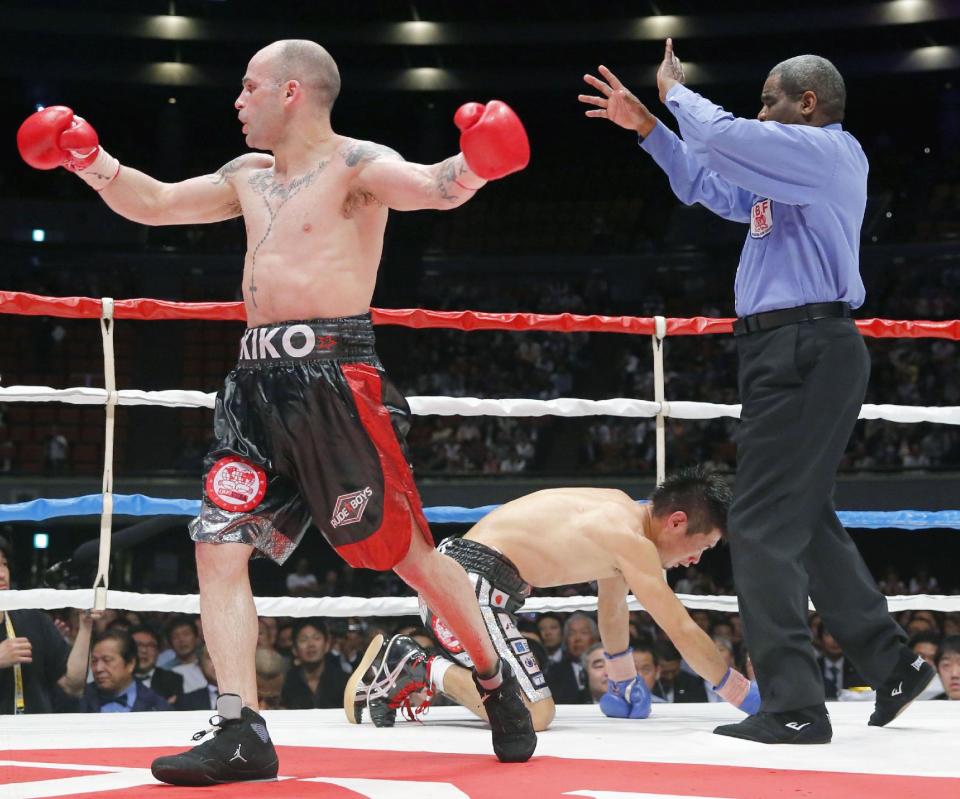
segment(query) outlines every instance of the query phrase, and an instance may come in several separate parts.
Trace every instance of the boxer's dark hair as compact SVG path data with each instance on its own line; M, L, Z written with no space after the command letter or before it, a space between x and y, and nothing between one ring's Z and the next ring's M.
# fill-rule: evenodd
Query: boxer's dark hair
M8 540L4 537L0 535L0 552L4 555L9 567L12 557L12 546Z
M843 78L835 66L827 59L816 55L804 54L782 61L770 70L768 77L779 75L781 88L786 96L797 101L806 90L816 93L818 107L824 112L830 123L843 121L845 113L846 90Z
M653 515L662 518L678 511L686 513L688 519L687 535L704 534L719 528L722 537L726 537L728 512L732 499L732 493L726 481L719 475L697 466L680 470L668 476L663 483L655 489L650 498Z
M97 635L93 642L93 647L104 641L112 640L117 643L119 652L125 663L130 663L136 660L137 654L136 643L130 634L125 629L109 629Z

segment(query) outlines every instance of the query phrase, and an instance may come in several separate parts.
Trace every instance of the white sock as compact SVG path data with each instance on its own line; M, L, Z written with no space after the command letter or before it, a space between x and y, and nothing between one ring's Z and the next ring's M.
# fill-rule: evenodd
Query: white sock
M444 677L446 673L455 663L441 656L436 656L431 659L430 676L430 686L436 691L443 692L443 687Z

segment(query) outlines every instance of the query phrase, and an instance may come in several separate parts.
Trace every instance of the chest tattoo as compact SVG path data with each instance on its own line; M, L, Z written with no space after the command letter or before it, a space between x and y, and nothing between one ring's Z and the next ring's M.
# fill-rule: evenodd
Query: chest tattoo
M248 180L249 185L255 194L261 197L267 210L269 217L265 232L254 248L251 257L250 281L248 289L254 307L258 307L256 296L257 288L255 281L256 264L258 252L272 232L274 224L278 218L281 210L287 202L314 182L329 162L321 161L310 171L285 183L278 182L275 177L274 170L270 169L256 172Z

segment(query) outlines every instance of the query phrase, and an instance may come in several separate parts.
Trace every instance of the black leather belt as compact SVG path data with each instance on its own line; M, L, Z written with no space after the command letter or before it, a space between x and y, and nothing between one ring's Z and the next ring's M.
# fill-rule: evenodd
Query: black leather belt
M851 309L847 302L839 302L815 303L795 307L754 314L737 319L732 326L735 337L751 333L770 330L790 324L827 318L851 318Z

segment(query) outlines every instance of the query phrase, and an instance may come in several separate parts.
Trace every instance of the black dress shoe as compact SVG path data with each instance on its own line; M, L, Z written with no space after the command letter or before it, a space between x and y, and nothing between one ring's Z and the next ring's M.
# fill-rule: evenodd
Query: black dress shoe
M869 726L884 726L894 719L908 707L927 687L935 675L935 670L923 658L908 650L904 650L900 662L889 679L878 688L875 709L868 722Z
M832 727L825 707L823 704L780 713L759 712L735 724L723 725L714 729L715 734L723 735L766 744L828 744L832 738Z

